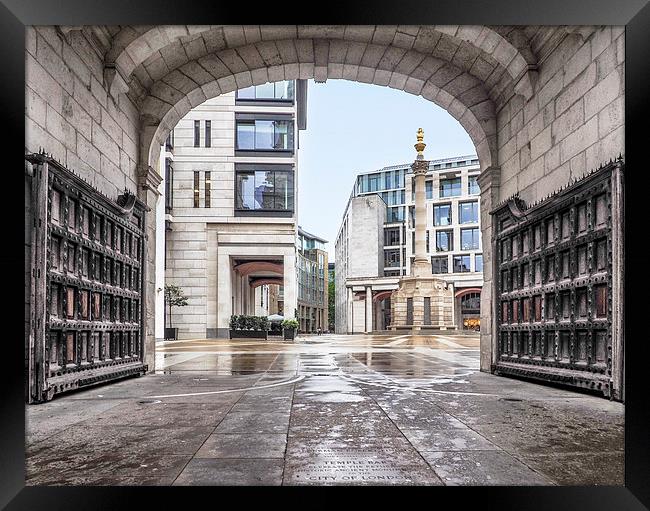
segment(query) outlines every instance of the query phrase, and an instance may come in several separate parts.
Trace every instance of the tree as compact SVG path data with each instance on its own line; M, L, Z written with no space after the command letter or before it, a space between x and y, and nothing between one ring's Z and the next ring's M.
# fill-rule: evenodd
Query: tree
M188 298L183 292L182 288L178 286L171 284L165 284L164 291L165 302L169 305L169 328L173 328L172 325L172 317L171 313L172 309L172 306L184 306L188 305Z
M329 330L333 330L335 326L335 283L333 279L328 282L328 324Z

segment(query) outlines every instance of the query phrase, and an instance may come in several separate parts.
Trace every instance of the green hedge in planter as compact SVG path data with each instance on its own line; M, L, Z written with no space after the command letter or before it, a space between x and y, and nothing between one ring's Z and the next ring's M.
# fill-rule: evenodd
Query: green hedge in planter
M282 327L286 329L297 329L299 325L299 324L298 320L294 319L287 319L282 321Z
M264 316L236 315L232 315L230 321L230 330L245 330L264 331L268 331L269 325L268 318Z

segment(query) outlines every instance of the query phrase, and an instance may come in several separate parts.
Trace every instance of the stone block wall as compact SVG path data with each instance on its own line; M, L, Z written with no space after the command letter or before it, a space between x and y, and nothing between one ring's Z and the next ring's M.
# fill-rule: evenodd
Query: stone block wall
M534 50L540 55L539 75L534 94L527 100L521 95L514 96L497 112L498 158L501 169L501 201L518 191L521 198L528 202L540 200L559 188L624 152L624 27L600 27L586 37L576 32L567 35L555 48L551 47L552 41Z
M136 163L138 159L139 115L137 108L125 94L114 97L106 91L102 59L91 38L82 31L70 31L66 35L53 26L27 26L26 31L25 145L28 152L37 152L41 148L86 180L110 198L114 199L127 188L134 194L137 190Z
M206 224L201 222L173 222L172 230L167 232L166 253L166 283L178 285L182 288L185 295L189 297L187 306L172 308L172 326L178 328L178 339L186 339L205 338L206 333L207 279L207 232Z

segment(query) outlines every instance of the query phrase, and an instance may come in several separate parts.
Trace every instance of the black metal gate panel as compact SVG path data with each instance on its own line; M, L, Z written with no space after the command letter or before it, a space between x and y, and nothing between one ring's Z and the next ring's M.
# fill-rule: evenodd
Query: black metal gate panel
M496 354L493 371L498 374L526 377L587 388L616 399L622 399L623 372L622 317L623 163L620 157L529 208L517 195L492 210L495 229L493 241L495 294Z
M28 344L29 403L47 401L58 393L127 376L144 374L147 370L144 360L144 285L146 257L144 232L146 205L127 190L113 202L59 163L43 154L32 154L25 158L33 165L32 192L33 226L32 230L31 321Z

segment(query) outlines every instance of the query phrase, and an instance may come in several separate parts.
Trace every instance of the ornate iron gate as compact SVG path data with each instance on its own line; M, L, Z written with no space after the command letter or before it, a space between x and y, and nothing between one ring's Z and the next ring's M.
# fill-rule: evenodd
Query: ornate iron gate
M144 274L146 259L144 230L146 205L127 190L113 202L54 160L43 154L32 154L25 157L33 165L32 192L33 223L31 246L32 271L30 296L31 310L31 326L28 345L29 403L49 400L57 393L122 377L144 374L148 367L143 363L144 349Z
M624 164L619 158L529 208L516 195L492 211L496 234L493 241L495 290L496 342L496 359L492 370L499 374L521 376L577 386L594 390L616 399L623 399L622 274L623 219L622 186Z

